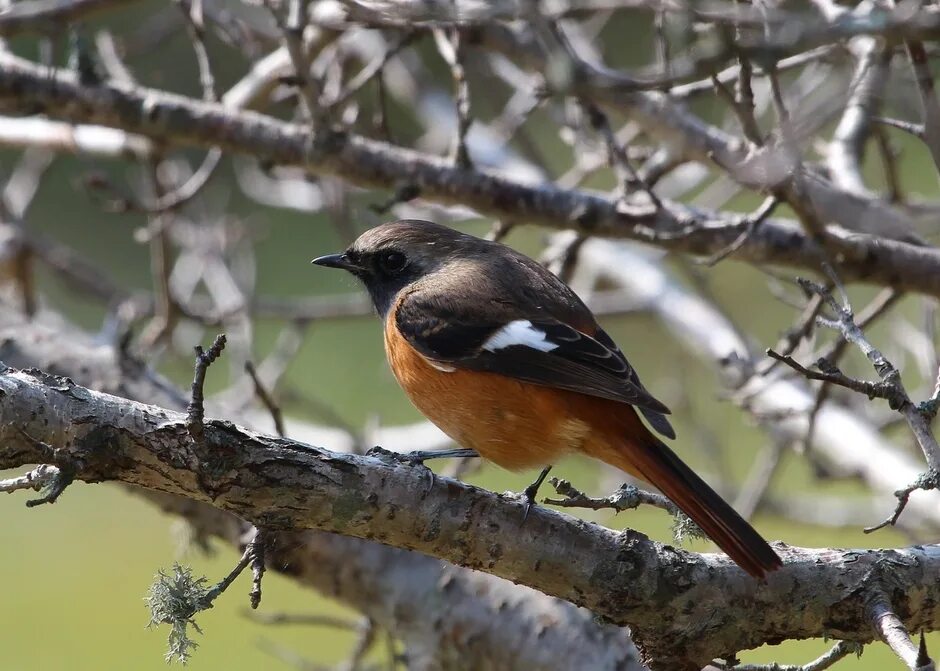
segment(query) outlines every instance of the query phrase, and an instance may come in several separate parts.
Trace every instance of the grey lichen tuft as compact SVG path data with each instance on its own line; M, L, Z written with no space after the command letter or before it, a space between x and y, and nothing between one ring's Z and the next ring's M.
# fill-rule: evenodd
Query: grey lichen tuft
M680 511L674 512L674 522L672 528L673 536L676 544L681 546L686 540L704 539L708 538L698 525L689 517Z
M207 577L193 577L191 569L174 563L172 574L159 570L145 600L150 612L149 628L165 623L172 626L168 638L168 648L165 658L168 663L175 661L185 664L198 644L189 637L189 625L200 635L201 630L193 619L196 613L211 606L211 602L207 598Z

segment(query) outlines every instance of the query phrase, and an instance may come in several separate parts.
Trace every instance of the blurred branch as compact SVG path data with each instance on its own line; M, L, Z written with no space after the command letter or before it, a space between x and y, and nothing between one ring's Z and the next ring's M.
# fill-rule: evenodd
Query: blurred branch
M834 183L849 192L868 197L874 196L866 187L861 174L865 148L870 134L872 117L877 111L884 94L891 54L876 39L866 39L865 44L858 49L857 66L844 112L833 134L833 138L828 147L827 162Z
M0 12L0 37L12 37L21 33L50 32L63 31L69 23L86 18L97 13L129 5L130 0L21 0L8 6Z
M904 41L912 71L916 81L921 103L923 118L923 139L937 170L940 171L940 104L938 100L928 58L927 51L922 41L908 36Z
M111 158L149 159L154 149L149 139L117 129L93 125L64 123L38 117L0 117L0 145L8 147L24 148L41 148L59 152L81 154Z
M303 165L315 173L332 173L363 186L391 186L406 181L419 187L423 198L466 204L484 213L561 228L575 227L587 234L632 237L673 250L704 255L717 253L735 242L749 226L749 219L733 214L704 213L663 199L660 209L643 208L641 213L624 212L624 206L586 191L560 189L547 184L533 187L496 174L454 168L439 159L351 134L324 130L311 135L297 126L257 114L235 111L150 89L113 84L93 90L81 86L70 72L51 72L5 54L0 57L0 103L5 107L39 107L74 120L109 124L183 146L220 147L284 165ZM940 250L900 241L842 234L833 229L826 240L830 252L841 259L837 269L842 277L884 284L940 296ZM820 255L813 241L784 221L767 219L735 253L739 259L761 264L771 263L817 269ZM850 214L856 207L843 202Z

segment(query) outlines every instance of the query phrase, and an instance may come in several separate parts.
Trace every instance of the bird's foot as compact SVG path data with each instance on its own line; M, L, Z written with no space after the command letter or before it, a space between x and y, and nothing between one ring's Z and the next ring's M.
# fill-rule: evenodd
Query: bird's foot
M522 494L525 506L522 521L522 525L527 520L531 507L536 504L536 497L539 489L553 467L549 465L542 470L536 480L527 487Z

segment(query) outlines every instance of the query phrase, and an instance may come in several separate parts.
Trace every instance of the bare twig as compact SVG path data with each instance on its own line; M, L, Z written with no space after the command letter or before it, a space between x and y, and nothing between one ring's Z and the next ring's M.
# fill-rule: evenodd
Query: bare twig
M853 654L861 656L863 645L849 641L839 641L828 651L818 658L804 665L784 665L775 663L769 664L736 664L731 666L721 663L717 668L728 671L823 671L833 666L839 661Z
M934 471L929 471L922 474L912 483L906 487L895 492L895 496L897 499L897 504L893 513L879 524L862 529L866 533L871 533L886 527L895 525L908 504L911 495L914 491L921 490L934 490L940 488L940 474Z
M851 308L845 298L840 306L827 289L809 280L801 279L800 283L805 288L821 295L837 315L836 320L817 318L817 323L840 331L846 340L859 347L870 361L881 378L885 388L889 388L891 395L888 399L894 409L898 410L906 419L926 459L929 470L940 472L940 449L922 410L912 403L902 383L900 373L884 355L869 342L855 322Z
M704 265L713 266L732 255L741 248L756 231L761 224L772 214L780 202L777 196L773 195L766 198L759 208L746 218L744 230L740 233L738 237L725 248L706 258L701 261Z
M797 362L790 355L782 355L771 349L767 349L765 353L770 357L787 365L808 379L823 381L839 385L865 395L871 398L880 398L895 402L897 398L896 389L893 383L884 381L874 382L859 380L847 376L832 363L824 359L817 360L816 365L822 370L818 372L806 368Z
M273 420L277 434L282 437L285 436L283 420L283 415L280 407L271 395L259 378L257 371L253 363L250 360L245 362L245 369L251 378L255 388L255 392L259 399L269 411Z
M38 492L44 487L53 482L60 476L60 468L49 464L42 464L22 476L0 480L0 492L5 492L9 493L23 489L32 489Z
M919 124L898 119L882 117L873 117L872 120L884 125L901 130L921 139L925 138L925 128L923 124Z
M463 63L463 51L460 32L456 30L433 29L435 43L439 53L450 68L455 88L455 100L457 120L455 138L452 150L452 154L455 165L459 168L467 168L472 166L467 146L466 137L473 120L471 116L469 87Z
M208 351L204 351L200 345L195 346L196 357L195 370L191 390L191 400L187 409L187 429L195 442L200 443L203 439L204 429L203 425L204 413L204 387L206 374L209 366L221 355L226 343L226 334L218 334Z
M930 427L935 405L932 398L919 406L914 405L904 388L899 371L867 339L855 321L853 313L844 290L838 283L837 277L828 269L833 280L839 287L842 298L841 304L835 300L828 289L812 281L799 279L801 286L807 291L819 296L836 315L835 319L816 317L817 324L838 330L846 341L858 346L871 362L881 379L878 383L858 380L845 375L829 360L822 358L815 363L821 372L812 371L802 366L790 357L767 350L769 356L786 364L807 378L840 385L873 398L878 397L888 400L890 407L903 415L927 461L927 472L918 477L910 486L895 493L898 503L893 515L880 524L865 530L870 532L895 523L907 504L910 494L917 489L936 489L940 475L940 449ZM881 308L873 312L875 316L892 300L891 296L882 299Z
M673 533L677 544L687 538L705 538L704 534L694 522L689 518L671 501L663 495L643 490L629 484L622 484L616 492L607 497L597 498L589 497L572 485L569 481L553 477L548 480L557 493L565 497L564 499L543 499L544 503L561 507L584 508L594 510L611 509L617 512L636 508L642 505L649 505L667 511L674 519Z
M544 499L544 503L561 507L572 507L585 508L593 510L610 509L620 512L630 509L634 509L642 505L650 505L664 510L674 516L682 513L669 499L662 495L642 490L632 485L624 484L610 496L599 498L593 498L586 495L572 485L569 481L553 477L548 480L557 493L565 497L564 499Z

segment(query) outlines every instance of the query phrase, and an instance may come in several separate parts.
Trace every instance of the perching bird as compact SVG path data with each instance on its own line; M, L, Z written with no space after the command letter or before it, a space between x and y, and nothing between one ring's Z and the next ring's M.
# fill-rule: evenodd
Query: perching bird
M395 376L416 407L458 444L505 468L514 470L550 465L567 453L583 453L652 483L692 519L724 551L750 575L759 578L781 566L781 560L765 540L641 421L637 409L653 429L670 439L676 436L665 416L670 410L648 392L627 360L576 293L540 264L508 247L425 221L407 220L381 225L362 234L344 253L315 258L314 264L348 270L364 283L384 324L385 350Z

